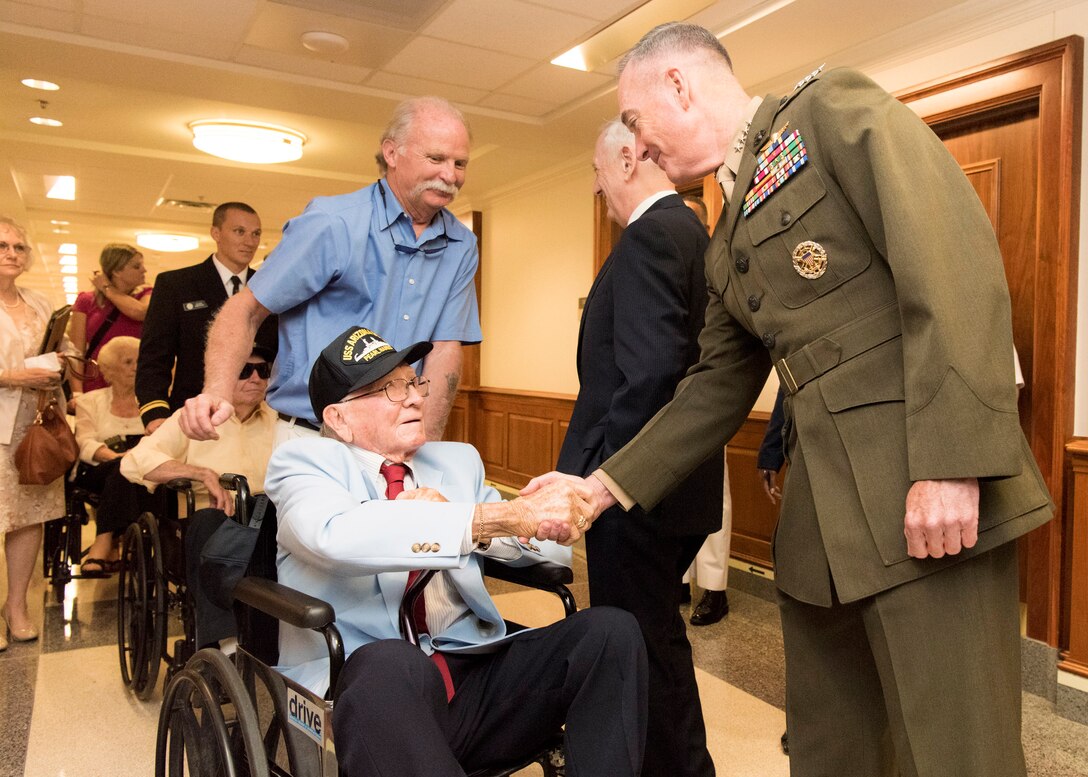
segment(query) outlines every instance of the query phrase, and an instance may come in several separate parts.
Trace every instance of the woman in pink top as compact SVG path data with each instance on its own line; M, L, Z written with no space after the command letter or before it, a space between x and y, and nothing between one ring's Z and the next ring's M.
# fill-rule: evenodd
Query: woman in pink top
M144 285L146 274L142 255L137 248L126 244L107 244L100 254L101 271L96 271L91 279L96 291L80 293L73 306L69 332L70 339L77 353L91 359L96 358L102 346L116 335L140 338L152 288ZM70 378L73 394L105 387L107 382L99 375L93 373L84 380L74 375ZM89 344L94 346L90 353L86 352ZM96 337L101 328L102 334Z

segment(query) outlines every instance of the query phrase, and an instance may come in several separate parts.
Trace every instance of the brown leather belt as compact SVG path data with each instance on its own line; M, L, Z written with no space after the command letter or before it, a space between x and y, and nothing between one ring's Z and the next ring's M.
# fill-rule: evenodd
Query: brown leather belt
M795 394L803 386L841 364L873 348L901 335L901 320L897 303L890 303L817 339L786 357L777 361L775 365L783 390L788 394Z

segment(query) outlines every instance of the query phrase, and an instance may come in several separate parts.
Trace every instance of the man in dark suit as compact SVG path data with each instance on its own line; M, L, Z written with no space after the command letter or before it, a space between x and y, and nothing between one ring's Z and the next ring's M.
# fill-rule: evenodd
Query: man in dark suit
M702 327L707 299L703 257L708 233L655 163L635 159L633 134L616 120L603 129L594 152L595 192L606 196L610 218L626 227L619 242L599 272L585 303L578 346L578 369L581 386L557 467L567 473L586 476L626 443L668 401L687 368L698 359L697 335ZM722 447L673 496L651 512L611 510L602 515L586 538L591 604L621 607L636 615L646 643L650 665L648 730L643 776L712 775L715 769L706 747L706 735L685 626L678 610L681 579L707 535L721 527L723 473Z
M210 233L217 246L216 252L200 264L160 274L155 281L155 294L144 321L135 386L143 423L150 434L189 398L199 393L203 385L205 336L209 322L228 297L244 288L254 271L249 266L259 246L261 234L261 222L255 210L243 202L226 202L215 208ZM257 334L257 343L274 354L277 346L275 317L265 322Z

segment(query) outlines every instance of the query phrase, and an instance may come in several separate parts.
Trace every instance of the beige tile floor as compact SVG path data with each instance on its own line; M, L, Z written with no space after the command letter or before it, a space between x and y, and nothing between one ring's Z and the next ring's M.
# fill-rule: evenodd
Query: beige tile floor
M25 777L145 777L152 771L155 733L161 690L145 703L134 698L120 683L116 645L105 645L43 654L38 661L35 701L25 764ZM708 744L721 777L776 777L788 775L788 760L780 751L778 740L785 723L782 711L701 670L697 675L708 726ZM557 614L553 596L535 593L512 593L496 596L503 615L535 626L551 621ZM109 584L95 583L95 593L109 594ZM540 774L539 768L530 768L521 774Z

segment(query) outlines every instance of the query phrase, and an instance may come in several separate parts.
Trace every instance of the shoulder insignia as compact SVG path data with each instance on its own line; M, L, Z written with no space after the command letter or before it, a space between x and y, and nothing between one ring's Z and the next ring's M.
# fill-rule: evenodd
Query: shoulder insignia
M803 78L796 84L792 92L782 97L780 101L780 108L785 107L790 101L810 84L814 81L818 79L822 71L827 63L821 65Z

